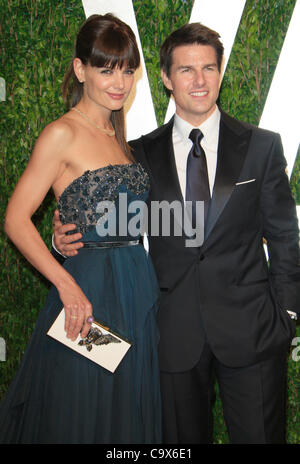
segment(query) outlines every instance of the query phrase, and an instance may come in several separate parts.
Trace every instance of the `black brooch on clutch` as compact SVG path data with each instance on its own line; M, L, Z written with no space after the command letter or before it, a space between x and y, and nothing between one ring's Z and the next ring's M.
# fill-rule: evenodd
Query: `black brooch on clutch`
M110 343L121 343L121 341L117 338L110 334L103 334L100 329L93 327L92 327L85 338L80 340L78 344L82 346L85 345L88 351L92 351L92 344L97 345L106 345Z

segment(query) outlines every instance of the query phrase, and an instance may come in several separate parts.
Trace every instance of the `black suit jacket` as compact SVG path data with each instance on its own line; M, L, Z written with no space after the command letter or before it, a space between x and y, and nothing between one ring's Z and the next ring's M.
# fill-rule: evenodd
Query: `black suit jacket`
M185 235L173 236L171 223L171 236L149 236L149 251L154 264L161 290L161 302L158 319L160 331L159 355L162 370L173 372L185 371L193 367L199 359L206 338L216 357L227 366L245 366L274 354L287 348L295 331L295 327L286 310L300 312L300 282L299 235L295 205L285 170L286 164L279 135L238 121L222 112L220 124L217 167L212 199L207 219L204 244L197 248L186 248ZM136 160L142 163L149 173L151 184L149 207L153 201L183 201L176 168L172 142L173 118L169 123L131 143ZM267 263L263 246L263 238L267 240L269 259Z

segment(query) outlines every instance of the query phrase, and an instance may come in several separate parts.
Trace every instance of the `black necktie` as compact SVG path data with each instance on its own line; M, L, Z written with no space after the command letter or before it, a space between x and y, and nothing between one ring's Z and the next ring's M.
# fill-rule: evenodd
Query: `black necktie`
M188 157L187 164L186 187L186 201L192 201L192 225L194 229L196 226L196 208L195 201L204 201L204 222L206 217L210 200L210 193L207 166L205 153L200 144L203 134L199 129L193 129L188 137L194 142Z

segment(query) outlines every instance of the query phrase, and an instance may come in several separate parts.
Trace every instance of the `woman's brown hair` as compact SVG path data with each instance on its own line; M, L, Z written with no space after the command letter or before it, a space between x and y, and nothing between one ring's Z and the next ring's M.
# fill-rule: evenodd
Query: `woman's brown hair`
M135 36L130 27L118 18L111 14L104 15L92 15L85 21L78 33L76 40L74 57L79 58L84 65L88 64L97 67L109 67L113 69L116 67L122 68L124 65L131 69L137 69L140 63L140 57ZM83 95L83 83L80 83L74 72L72 60L64 78L62 86L63 96L67 105L71 107L75 106L81 99ZM115 130L117 139L121 147L132 160L130 148L125 138L125 128L124 113L123 108L116 111L112 111L111 118L111 122Z

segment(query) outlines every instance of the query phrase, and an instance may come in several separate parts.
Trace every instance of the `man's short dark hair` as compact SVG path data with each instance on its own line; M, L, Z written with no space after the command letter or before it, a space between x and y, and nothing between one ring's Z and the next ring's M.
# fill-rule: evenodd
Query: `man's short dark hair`
M199 23L189 23L174 31L167 37L162 45L160 52L160 62L161 68L169 78L172 61L173 52L176 47L195 44L208 45L214 48L216 52L218 70L220 71L224 52L224 48L220 40L220 35L213 30Z

